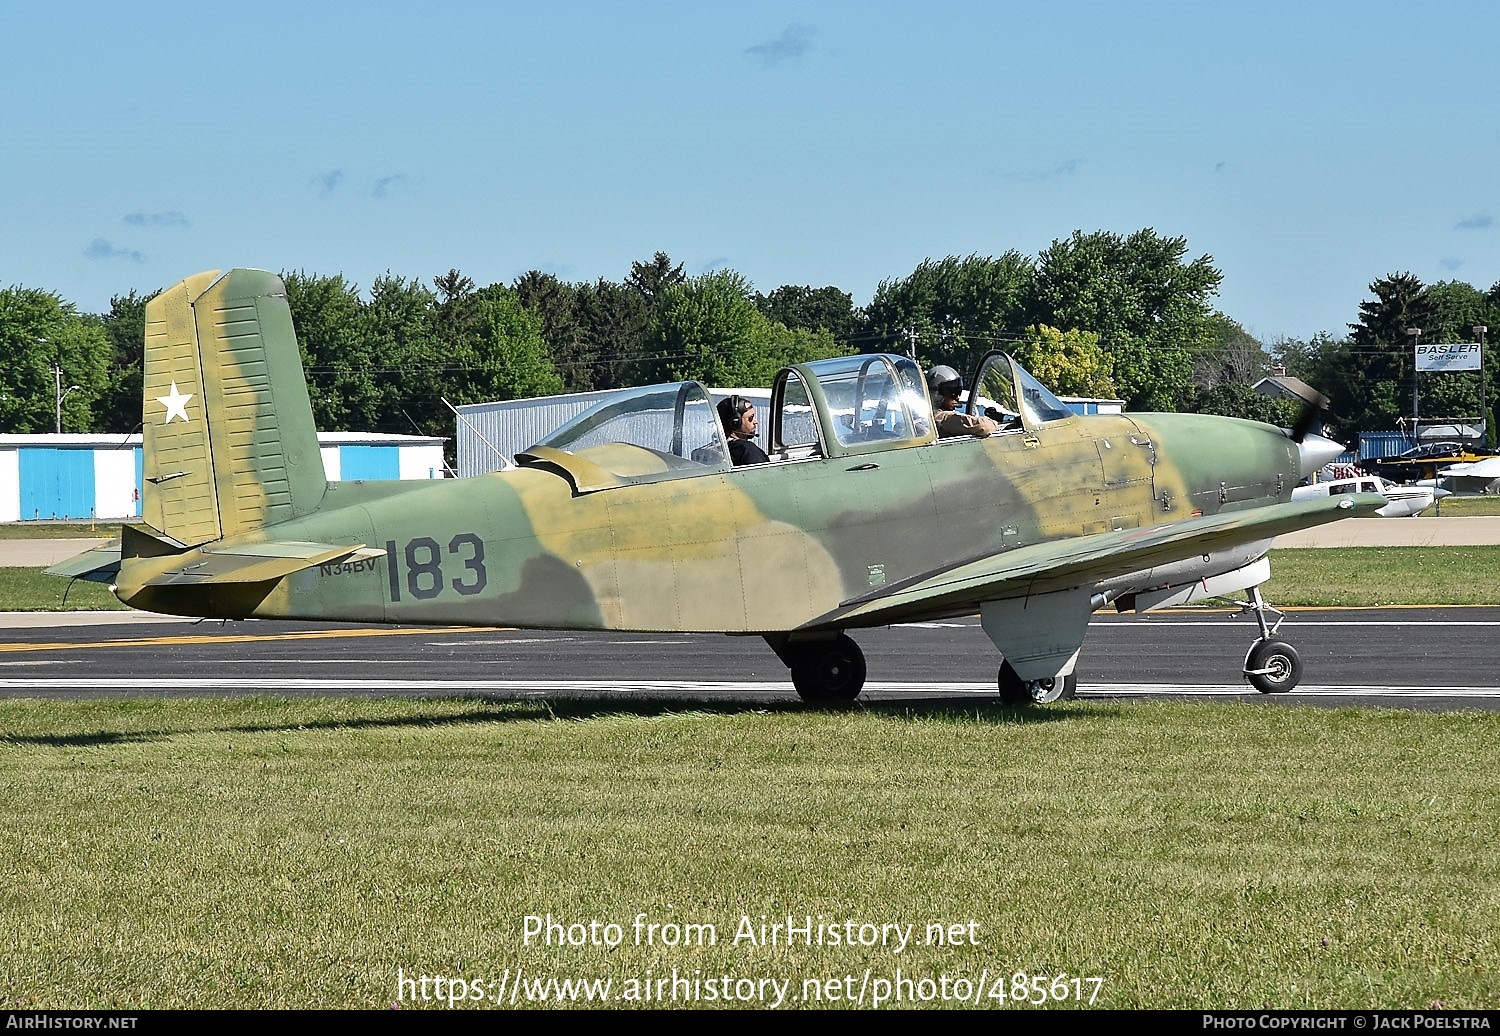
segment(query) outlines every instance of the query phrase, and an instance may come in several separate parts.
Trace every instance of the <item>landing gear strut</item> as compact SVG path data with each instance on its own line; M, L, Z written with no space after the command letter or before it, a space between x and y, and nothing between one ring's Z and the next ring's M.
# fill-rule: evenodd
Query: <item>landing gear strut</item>
M1275 638L1284 617L1283 613L1264 603L1258 585L1249 589L1250 602L1241 602L1242 610L1253 612L1260 629L1260 638L1248 651L1243 668L1244 676L1259 693L1281 693L1291 691L1301 679L1303 668L1299 655L1292 645ZM1274 621L1268 622L1267 615L1274 616Z

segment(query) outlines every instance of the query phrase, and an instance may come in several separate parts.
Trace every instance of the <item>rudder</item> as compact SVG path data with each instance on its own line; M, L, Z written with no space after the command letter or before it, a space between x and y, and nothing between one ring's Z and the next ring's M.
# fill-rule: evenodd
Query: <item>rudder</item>
M144 449L142 519L186 547L248 532L312 512L324 498L326 482L307 388L282 279L264 271L238 269L223 275L214 270L190 277L152 299L146 310L143 428Z

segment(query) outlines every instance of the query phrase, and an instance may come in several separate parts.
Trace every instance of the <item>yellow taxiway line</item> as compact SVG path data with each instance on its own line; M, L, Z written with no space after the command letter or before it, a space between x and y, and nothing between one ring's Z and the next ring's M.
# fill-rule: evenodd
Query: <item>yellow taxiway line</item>
M0 653L19 653L39 651L154 646L170 646L205 643L239 643L270 640L299 640L341 637L377 637L419 634L471 633L480 628L493 629L486 627L418 627L393 629L369 629L365 628L292 632L271 635L261 634L236 634L225 636L169 636L86 642L0 643Z

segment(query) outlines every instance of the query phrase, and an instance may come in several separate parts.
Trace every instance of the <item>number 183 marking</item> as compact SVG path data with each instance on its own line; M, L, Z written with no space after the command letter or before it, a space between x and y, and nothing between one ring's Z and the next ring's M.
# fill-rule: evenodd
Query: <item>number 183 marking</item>
M418 537L408 541L401 549L393 539L386 542L388 584L391 601L400 602L404 593L417 600L428 600L439 596L447 585L461 595L470 596L480 593L487 584L483 542L475 533L459 533L448 542L446 553L451 572L453 564L458 566L458 573L450 580L444 575L444 553L437 541L430 537Z

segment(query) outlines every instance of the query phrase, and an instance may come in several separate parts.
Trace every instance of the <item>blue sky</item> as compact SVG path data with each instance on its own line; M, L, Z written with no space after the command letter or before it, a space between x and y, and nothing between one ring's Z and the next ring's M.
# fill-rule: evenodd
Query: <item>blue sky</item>
M1215 305L1264 340L1344 332L1373 280L1396 271L1488 288L1500 279L1500 7L1486 2L1027 3L909 2L494 2L233 4L8 0L0 12L0 283L52 290L87 313L107 310L110 295L155 290L203 269L249 266L343 275L364 290L385 271L425 282L455 266L482 286L540 268L567 280L624 279L632 262L663 250L693 274L729 266L766 293L783 284L835 285L865 304L882 280L905 277L926 257L1039 251L1076 230L1180 236L1225 273Z

